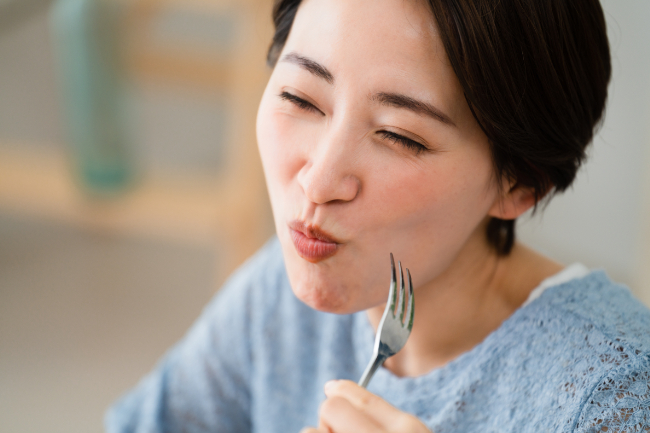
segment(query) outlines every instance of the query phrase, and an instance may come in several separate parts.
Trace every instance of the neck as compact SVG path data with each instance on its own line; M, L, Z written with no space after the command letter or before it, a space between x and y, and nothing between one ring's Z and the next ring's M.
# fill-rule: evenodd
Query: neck
M476 249L460 254L456 261L440 276L415 290L415 314L412 332L406 345L398 354L387 360L384 366L398 376L419 376L444 365L476 346L495 330L523 304L531 292L544 279L560 271L562 266L517 243L507 257L499 257L486 245L487 249ZM384 308L380 306L366 311L370 321L376 331Z

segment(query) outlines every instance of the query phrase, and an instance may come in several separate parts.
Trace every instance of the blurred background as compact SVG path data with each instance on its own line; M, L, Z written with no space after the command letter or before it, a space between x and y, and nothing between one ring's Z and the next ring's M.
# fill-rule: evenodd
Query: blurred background
M272 34L269 0L0 0L0 432L101 432L104 409L154 365L167 348L180 338L229 273L273 234L273 227L255 143L255 113L268 73L263 59ZM591 267L605 268L612 278L628 284L639 298L650 305L650 73L650 2L605 0L614 69L607 118L574 187L536 215L521 218L519 236L534 247L566 263L580 261Z

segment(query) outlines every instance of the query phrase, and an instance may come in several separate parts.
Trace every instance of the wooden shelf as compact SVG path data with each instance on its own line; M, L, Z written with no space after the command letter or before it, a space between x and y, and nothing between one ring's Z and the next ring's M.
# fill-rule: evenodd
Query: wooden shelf
M253 192L261 190L244 185L237 187L218 177L195 177L179 174L152 174L143 178L124 194L113 198L94 198L83 192L71 174L70 162L62 152L26 146L4 146L0 145L0 211L61 222L104 233L151 237L189 244L212 247L226 242L234 265L252 253L270 234L269 215L265 198L246 194L246 190Z

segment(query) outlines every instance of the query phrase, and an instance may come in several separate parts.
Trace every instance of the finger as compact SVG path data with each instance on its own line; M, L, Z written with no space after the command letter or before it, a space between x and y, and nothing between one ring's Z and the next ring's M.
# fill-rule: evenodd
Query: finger
M374 420L369 416L354 406L351 402L344 398L335 396L326 400L321 406L320 410L319 431L335 433L377 433L381 430Z
M405 414L397 409L381 398L352 382L345 380L328 381L325 386L325 393L328 398L340 397L345 399L351 403L355 408L363 413L368 417L374 420L376 424L390 430L401 422L401 419Z

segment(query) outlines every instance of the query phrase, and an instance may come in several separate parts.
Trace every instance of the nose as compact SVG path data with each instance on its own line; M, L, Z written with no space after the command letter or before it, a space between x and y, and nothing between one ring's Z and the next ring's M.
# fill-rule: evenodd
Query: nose
M340 134L332 133L320 140L314 148L305 164L298 173L297 179L306 196L312 203L321 204L337 201L351 201L358 195L361 188L361 182L356 169L358 159L355 155L355 147L349 134Z

